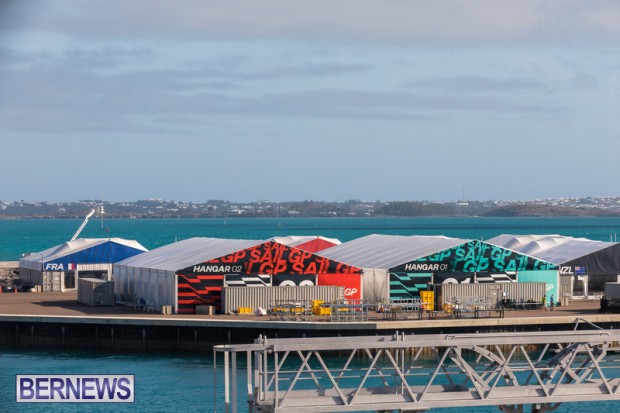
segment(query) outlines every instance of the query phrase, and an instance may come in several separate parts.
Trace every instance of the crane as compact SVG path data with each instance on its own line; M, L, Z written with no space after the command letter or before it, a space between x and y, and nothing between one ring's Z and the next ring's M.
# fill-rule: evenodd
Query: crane
M71 239L71 241L75 241L83 229L86 225L90 217L95 213L96 209L93 208L90 212L85 218L85 219L76 232Z

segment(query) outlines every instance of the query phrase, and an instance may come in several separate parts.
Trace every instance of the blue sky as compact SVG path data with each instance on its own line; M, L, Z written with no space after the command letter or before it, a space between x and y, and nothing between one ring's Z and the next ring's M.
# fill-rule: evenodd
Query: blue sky
M249 1L35 0L31 1L0 1L0 137L3 171L0 175L0 200L68 201L94 198L114 201L156 198L196 201L223 199L234 201L273 200L460 200L520 200L563 197L620 196L620 9L618 1L551 1L437 0Z

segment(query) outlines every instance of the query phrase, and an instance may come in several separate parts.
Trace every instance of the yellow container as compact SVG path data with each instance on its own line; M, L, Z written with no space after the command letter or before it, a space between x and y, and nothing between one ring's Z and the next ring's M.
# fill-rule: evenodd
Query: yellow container
M312 305L313 309L315 307L320 307L323 303L324 305L324 300L312 300Z
M251 308L247 307L239 307L237 311L238 314L253 314L253 312Z
M424 309L430 311L434 311L434 291L422 291L420 292L421 296L421 299L422 305Z
M325 315L331 315L331 310L330 308L315 306L317 307L313 307L313 314L316 315L322 316Z

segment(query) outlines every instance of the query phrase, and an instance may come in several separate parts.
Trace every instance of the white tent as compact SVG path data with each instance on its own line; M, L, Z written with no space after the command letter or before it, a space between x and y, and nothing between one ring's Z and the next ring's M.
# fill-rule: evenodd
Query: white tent
M584 238L576 238L554 234L546 235L521 235L503 234L486 241L489 243L511 249L555 264L559 266L576 259L610 247L618 244L617 243L592 240Z
M138 299L144 300L148 307L157 309L164 305L171 305L176 313L178 309L177 296L177 277L174 271L202 262L229 254L265 242L257 240L237 240L196 237L167 245L119 262L112 267L115 281L115 293L121 300L134 302Z
M502 234L487 241L492 244L509 248L519 252L527 254L552 263L558 266L560 275L563 275L561 282L562 294L569 294L575 296L588 296L597 293L604 293L604 282L617 282L620 278L620 243L599 241L582 238L575 238L556 234L542 235L524 235Z
M372 302L377 302L389 298L389 280L388 269L416 259L428 256L440 251L468 242L468 240L438 236L404 236L372 234L327 249L317 253L318 255L358 267L363 269L363 288L364 298Z

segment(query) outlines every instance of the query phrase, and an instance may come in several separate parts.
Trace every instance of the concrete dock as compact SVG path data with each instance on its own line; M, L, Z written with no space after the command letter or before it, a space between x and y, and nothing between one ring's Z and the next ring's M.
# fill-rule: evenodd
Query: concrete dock
M531 310L506 310L504 318L450 318L399 320L384 320L382 314L370 312L367 321L330 322L328 317L315 316L309 321L272 321L266 316L242 315L167 315L146 312L123 306L92 307L78 303L75 291L63 293L10 293L0 294L0 345L22 348L49 348L85 349L94 347L109 350L150 351L208 351L217 344L250 342L260 334L275 338L387 334L398 331L410 334L520 331L543 331L572 330L579 319L607 328L620 328L620 314L600 314L598 301L573 301L568 307L556 307L553 311Z

